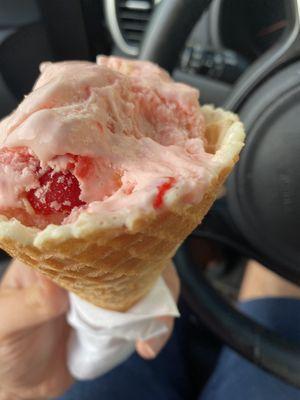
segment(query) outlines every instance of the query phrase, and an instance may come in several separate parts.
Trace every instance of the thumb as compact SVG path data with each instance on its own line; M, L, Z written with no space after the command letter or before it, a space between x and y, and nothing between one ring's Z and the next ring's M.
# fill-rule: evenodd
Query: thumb
M68 299L67 292L57 286L46 278L41 277L37 284L19 289L11 288L1 288L0 293L0 313L1 317L0 332L0 337L5 337L23 329L27 329L57 317L67 311L68 307Z

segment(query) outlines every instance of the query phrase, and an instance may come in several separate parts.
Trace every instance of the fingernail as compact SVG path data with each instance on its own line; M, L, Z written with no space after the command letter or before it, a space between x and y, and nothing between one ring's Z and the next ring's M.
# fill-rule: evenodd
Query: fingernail
M167 335L162 335L164 336L161 336L152 340L148 345L155 357L157 355L164 345L166 341Z
M144 343L143 346L143 355L147 357L147 358L151 358L151 359L155 358L156 354L150 345L146 343Z

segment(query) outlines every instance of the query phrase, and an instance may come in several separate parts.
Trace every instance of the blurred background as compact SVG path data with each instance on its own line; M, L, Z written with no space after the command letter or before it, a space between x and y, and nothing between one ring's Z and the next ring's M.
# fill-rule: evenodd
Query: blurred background
M143 37L154 9L160 1L154 0L25 0L0 0L0 118L10 113L31 89L39 72L39 64L44 61L53 61L77 59L94 61L97 54L113 54L133 58L138 56ZM187 40L173 73L175 79L192 85L200 89L202 103L224 104L234 85L245 71L269 49L280 40L287 27L284 0L213 0L209 8L199 20ZM187 245L195 265L204 270L208 280L232 302L236 299L244 270L245 260L241 255L229 246L222 245L208 239L195 237L190 239ZM199 376L197 370L202 369L203 381L208 377L217 357L222 343L190 312L189 319L191 330L191 369L194 376ZM4 270L9 259L3 252L0 257L0 272ZM197 355L207 355L205 364ZM219 208L223 207L222 198L218 203ZM207 371L207 375L203 374L203 369ZM202 337L201 344L197 338Z
M11 112L31 89L39 72L39 64L44 61L54 61L75 59L94 60L97 54L114 54L126 57L137 57L143 37L154 9L161 1L153 0L50 0L0 0L0 119ZM199 20L187 40L173 74L175 79L188 83L200 89L202 103L211 103L222 106L235 83L245 70L280 39L286 28L286 12L283 0L252 0L244 3L239 0L213 0L209 8ZM207 270L207 275L217 287L229 297L235 299L243 273L244 260L233 250L209 240L197 238L192 240L189 245L196 264ZM8 262L4 255L3 266ZM218 205L222 207L222 200Z
M38 74L38 67L41 62L47 60L51 61L73 59L95 60L97 54L117 54L129 57L136 57L145 31L155 6L161 1L147 0L70 0L66 1L54 0L0 0L0 118L10 112L31 88ZM174 72L175 78L201 88L201 102L223 103L230 91L232 86L251 63L257 59L273 45L283 34L286 26L284 0L252 0L244 3L239 0L214 0L208 10L199 20L188 39Z

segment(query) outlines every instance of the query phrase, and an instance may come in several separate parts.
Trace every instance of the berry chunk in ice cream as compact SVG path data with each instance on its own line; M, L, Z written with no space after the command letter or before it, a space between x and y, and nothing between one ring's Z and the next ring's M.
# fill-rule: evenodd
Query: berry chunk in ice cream
M70 213L74 207L79 207L85 204L84 202L79 199L81 191L79 187L79 183L76 177L69 171L65 171L56 172L52 169L48 169L39 179L40 186L38 188L32 189L28 192L27 197L32 207L37 214L49 215L55 213L63 213L70 214Z

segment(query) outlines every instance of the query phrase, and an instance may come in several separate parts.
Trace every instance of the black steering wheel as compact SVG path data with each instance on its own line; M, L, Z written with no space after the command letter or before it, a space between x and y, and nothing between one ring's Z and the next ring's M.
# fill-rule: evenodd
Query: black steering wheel
M281 40L250 66L237 82L224 107L239 113L247 131L247 141L239 162L228 182L225 206L219 207L218 200L201 225L193 232L192 236L210 238L237 249L242 255L256 259L272 270L293 282L300 285L300 178L300 136L299 131L300 99L300 2L296 0L285 2L288 25ZM226 343L249 360L287 382L300 388L300 345L289 342L245 316L227 302L208 282L191 261L184 244L175 259L183 284L183 292L200 319L218 336ZM176 64L180 53L191 30L211 1L207 0L164 0L156 9L149 24L140 53L140 58L156 62L171 73Z

